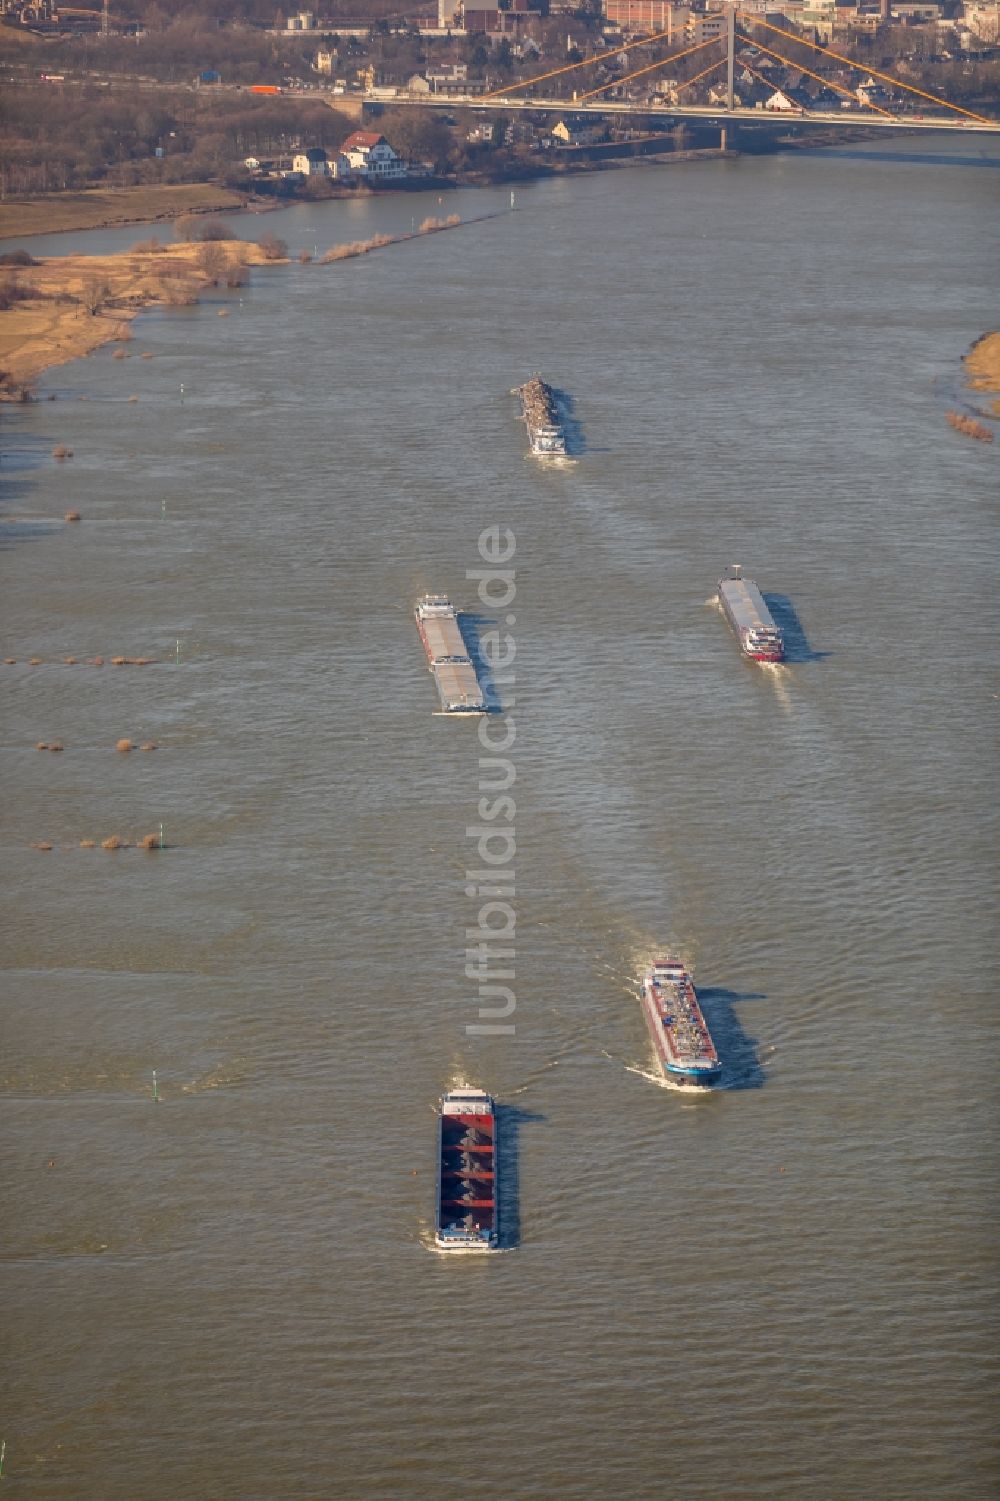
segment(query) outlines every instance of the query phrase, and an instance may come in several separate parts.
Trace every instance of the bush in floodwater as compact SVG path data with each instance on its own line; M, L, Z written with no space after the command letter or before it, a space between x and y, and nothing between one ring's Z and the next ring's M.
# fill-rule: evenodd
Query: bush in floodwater
M267 261L280 261L288 258L288 246L286 241L273 234L266 234L256 243Z
M954 411L948 411L945 418L953 428L963 434L984 442L992 443L994 439L993 431L977 420Z
M55 446L52 451L52 456L58 461L63 461L73 457L73 450L64 444L60 443Z
M394 243L394 237L383 233L379 233L364 241L357 241L332 247L321 259L324 264L363 255L373 250Z
M196 242L231 241L237 238L231 227L223 220L214 216L203 218L196 215L186 214L181 216L175 221L174 230L177 239L187 243Z

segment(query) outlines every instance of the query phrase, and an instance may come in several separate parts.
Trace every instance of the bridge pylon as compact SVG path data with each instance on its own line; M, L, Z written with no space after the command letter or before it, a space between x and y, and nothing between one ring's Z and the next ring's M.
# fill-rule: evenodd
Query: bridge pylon
M734 110L735 102L735 91L734 87L735 71L735 31L736 9L735 4L729 4L727 10L727 109L730 113Z

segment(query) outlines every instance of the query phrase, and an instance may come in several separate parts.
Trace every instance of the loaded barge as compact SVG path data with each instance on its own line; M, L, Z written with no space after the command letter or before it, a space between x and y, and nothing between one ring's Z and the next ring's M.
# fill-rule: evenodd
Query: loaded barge
M481 714L487 711L485 697L459 628L456 610L445 596L425 595L415 606L415 619L438 690L442 712L450 714Z
M440 1104L436 1223L435 1244L439 1250L494 1251L498 1247L496 1115L494 1100L483 1091L462 1087L445 1095Z
M512 393L520 398L522 413L528 432L532 455L547 457L564 457L566 453L566 440L553 390L536 373L524 385L514 388Z
M666 1078L671 1081L701 1087L716 1084L721 1076L722 1067L689 975L684 965L676 958L656 959L644 976L642 992L643 1009L659 1063Z
M767 663L781 663L784 658L784 645L782 636L771 615L756 584L742 576L742 566L733 563L718 582L718 599L723 612L739 642L742 654L750 660Z

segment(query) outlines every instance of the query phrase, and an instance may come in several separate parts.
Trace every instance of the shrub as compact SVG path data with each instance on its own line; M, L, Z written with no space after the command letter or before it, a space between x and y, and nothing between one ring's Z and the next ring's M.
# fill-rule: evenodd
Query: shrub
M197 225L193 238L202 242L232 241L238 238L230 226L224 221L218 218L211 217L203 220Z
M287 242L273 234L266 234L257 243L267 261L277 261L287 259L289 254Z
M197 257L198 270L214 285L226 274L229 266L229 261L225 251L218 242L207 242L202 245Z
M189 306L195 304L198 299L196 285L190 281L175 278L163 281L163 299L169 306Z
M9 276L0 283L0 310L7 310L16 304L30 299L39 295L36 290L22 285L15 276Z
M27 251L20 249L0 254L0 266L14 266L23 267L34 266L40 264Z
M956 430L968 436L984 442L993 443L993 431L977 420L954 411L947 411L946 420Z

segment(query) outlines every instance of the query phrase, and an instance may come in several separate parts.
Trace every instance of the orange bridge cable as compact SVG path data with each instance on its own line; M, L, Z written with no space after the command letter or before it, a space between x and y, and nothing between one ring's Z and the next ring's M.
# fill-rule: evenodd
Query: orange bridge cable
M741 20L750 21L802 45L809 46L824 56L846 64L857 71L866 73L881 80L982 123L995 124L995 120L985 117L904 82L873 67L869 67L831 49L797 36L754 15L739 11ZM760 45L751 39L751 45Z
M766 87L774 91L775 85L762 74L760 73L743 60L737 65L748 72L761 83Z
M723 56L689 80L677 86L677 92L688 88L702 79L723 65L727 61L727 57Z
M717 43L721 38L713 37L696 45L669 56L624 76L613 80L597 88L583 94L574 102L581 103L609 89L626 83L647 73L668 65L672 62Z
M755 48L766 53L791 68L805 74L827 87L837 90L855 102L857 97L844 87L820 76L800 64L794 63L776 51L763 45L759 41L746 38ZM890 119L897 119L895 115L879 106L872 104L870 108ZM771 83L762 79L770 89L776 87Z
M593 64L640 46L648 46L657 41L671 38L674 28L670 29L606 51L533 77L483 94L480 99L490 99L532 86L537 83Z

